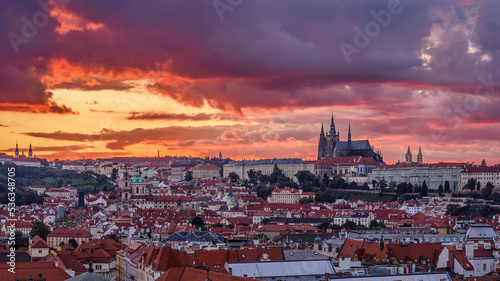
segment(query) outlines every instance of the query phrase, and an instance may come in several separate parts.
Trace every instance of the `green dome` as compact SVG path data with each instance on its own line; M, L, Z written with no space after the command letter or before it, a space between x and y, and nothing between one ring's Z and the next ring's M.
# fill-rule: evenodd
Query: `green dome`
M131 178L130 177L130 182L137 183L144 183L145 181L145 179L139 176L135 176Z
M186 201L185 206L189 206L189 203L187 202Z

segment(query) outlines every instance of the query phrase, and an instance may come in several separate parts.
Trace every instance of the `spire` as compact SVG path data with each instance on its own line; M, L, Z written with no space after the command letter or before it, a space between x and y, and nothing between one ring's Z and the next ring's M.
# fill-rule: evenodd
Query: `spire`
M31 144L31 140L30 142L30 145L28 155L30 159L33 157L33 153Z
M351 132L350 121L349 123L348 138L348 142L351 142Z
M321 131L320 135L324 135L324 130L323 123L322 121L321 127Z
M407 154L411 154L410 147L408 144Z
M328 133L328 135L336 135L335 125L334 120L333 113L332 111L332 116L331 120L330 129Z
M419 151L417 156L417 160L418 164L423 164L423 155L421 151L421 147L419 145Z
M16 139L16 145L15 154L15 158L19 158L19 151L18 146L18 142Z
M89 262L89 265L88 272L93 272L93 266L92 268L93 263L91 262Z

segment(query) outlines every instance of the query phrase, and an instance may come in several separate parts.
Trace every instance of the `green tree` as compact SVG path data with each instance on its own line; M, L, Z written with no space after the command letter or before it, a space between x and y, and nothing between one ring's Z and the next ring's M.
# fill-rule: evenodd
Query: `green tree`
M14 239L14 245L15 249L27 248L27 240L23 235L21 231L17 231L17 230L13 233L15 234Z
M267 224L273 220L270 218L264 218L263 220L262 218L261 224Z
M257 172L253 169L251 169L247 172L248 176L248 177L250 181L250 183L254 183L254 185L257 181Z
M197 216L198 217L194 217L191 222L192 225L197 227L199 228L204 226L205 224L202 218L201 218Z
M331 228L331 224L328 222L323 222L316 227L319 229L324 230L329 229Z
M64 245L65 243L61 241L59 244L60 247Z
M298 180L300 187L301 185L304 191L308 191L312 190L313 183L316 178L316 176L312 173L309 171L305 170L303 171L298 171L296 175L295 176Z
M301 198L299 202L299 203L303 204L307 204L315 202L314 201L313 196L309 196L307 197Z
M373 219L370 223L370 229L374 229L378 227L379 225L378 221L374 220Z
M236 172L231 172L230 174L229 172L228 178L231 180L235 181L239 178L238 174L234 173Z
M428 189L425 179L422 185L420 195L423 196L427 196L428 190Z
M348 220L340 227L352 230L356 229L357 226L355 222Z
M471 190L469 191L474 191L476 187L476 180L472 178L471 179L470 178L464 186L464 189Z
M476 184L477 188L477 191L480 191L481 187L481 185L480 181L477 181L477 186Z
M449 193L451 191L450 189L450 185L449 181L445 181L444 191L445 193Z
M444 189L443 185L441 183L438 188L439 197L440 196L442 196Z
M185 179L183 180L187 181L191 181L193 178L192 171L188 171L187 173L186 171Z
M486 199L487 198L491 195L494 188L493 184L491 182L487 182L486 186L485 187L481 192L481 196Z
M114 180L118 179L117 178L118 169L114 168L113 169L111 175L111 179Z
M50 232L50 228L41 221L37 220L33 225L32 229L29 234L31 238L32 238L37 235L46 241L47 240L47 236Z
M72 246L72 247L76 249L77 247L78 249L78 242L75 240L77 239L71 238L68 240L68 244Z

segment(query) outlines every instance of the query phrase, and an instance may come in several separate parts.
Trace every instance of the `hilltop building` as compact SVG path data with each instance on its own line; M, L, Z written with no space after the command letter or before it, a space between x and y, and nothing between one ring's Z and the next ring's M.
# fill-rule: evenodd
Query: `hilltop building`
M351 128L349 123L348 137L347 141L340 141L340 132L336 130L334 119L332 114L331 122L329 131L325 134L324 129L322 124L318 147L318 159L330 159L335 157L358 156L374 158L378 163L383 163L383 158L380 152L374 152L374 151L368 140L357 140L353 141L351 135Z

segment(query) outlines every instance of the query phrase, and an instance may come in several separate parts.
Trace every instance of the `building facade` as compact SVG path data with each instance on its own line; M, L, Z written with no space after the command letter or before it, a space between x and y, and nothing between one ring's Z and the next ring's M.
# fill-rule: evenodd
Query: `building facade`
M425 181L429 189L438 189L439 185L445 186L445 181L449 182L451 191L457 191L459 187L461 179L461 172L466 168L467 164L465 163L442 163L426 164L403 164L381 165L377 166L369 175L369 182L374 180L378 182L385 180L387 184L394 182L397 184L402 183L410 183L414 185L422 185L424 181Z
M298 171L308 171L314 174L314 161L304 161L301 159L293 158L275 159L251 160L247 160L234 162L230 162L223 166L223 177L227 178L231 172L236 173L240 179L248 179L248 171L252 169L256 171L261 171L265 175L269 175L273 172L275 165L280 169L281 169L286 176L291 178L295 181L297 181L295 176Z

